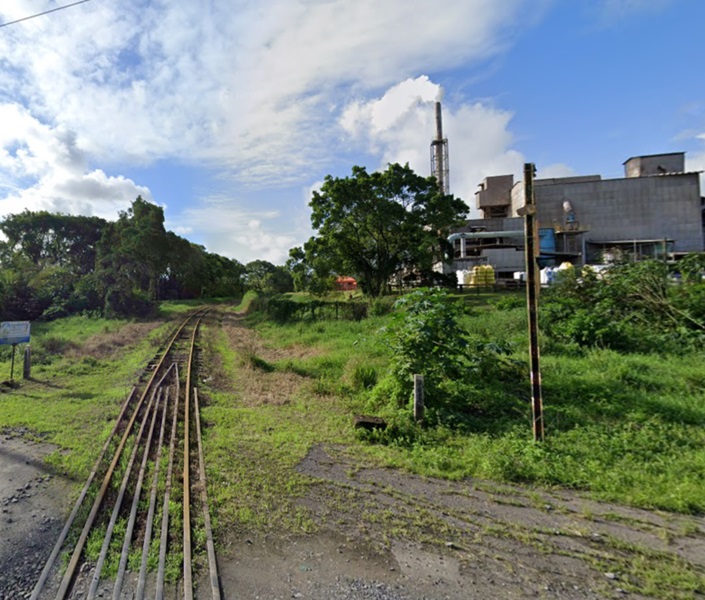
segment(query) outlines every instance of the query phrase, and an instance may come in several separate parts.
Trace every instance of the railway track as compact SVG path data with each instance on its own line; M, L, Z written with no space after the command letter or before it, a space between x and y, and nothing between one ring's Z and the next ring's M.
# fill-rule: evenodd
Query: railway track
M155 361L148 366L142 381L129 395L74 506L31 594L31 600L79 598L89 600L96 598L163 598L173 596L190 600L194 597L193 569L194 551L192 535L195 520L199 522L199 539L205 539L205 546L199 554L205 554L210 575L210 597L217 600L221 597L206 490L197 389L192 384L198 328L209 309L202 309L185 318ZM62 555L69 557L64 570L60 564Z

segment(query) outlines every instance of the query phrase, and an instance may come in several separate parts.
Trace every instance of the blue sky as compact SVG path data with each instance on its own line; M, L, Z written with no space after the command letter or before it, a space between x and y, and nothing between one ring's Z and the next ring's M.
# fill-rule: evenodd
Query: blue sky
M623 160L635 155L685 150L688 170L705 169L705 80L703 76L705 4L702 0L444 0L443 4L420 0L186 0L95 0L0 29L0 216L30 209L116 218L138 194L164 207L168 228L212 251L246 262L260 258L282 265L291 249L311 236L308 200L327 174L346 176L355 164L378 170L390 162L408 162L418 173L429 175L429 144L434 134L434 100L442 97L444 126L450 149L451 190L474 209L474 191L485 176L522 172L523 162L536 162L541 177L588 173L620 178ZM1 0L0 24L69 3L44 0Z

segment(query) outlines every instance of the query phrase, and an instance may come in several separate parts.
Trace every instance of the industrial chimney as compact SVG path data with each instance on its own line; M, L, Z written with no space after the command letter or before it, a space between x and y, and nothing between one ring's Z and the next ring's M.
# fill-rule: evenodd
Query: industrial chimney
M448 146L448 140L443 137L442 124L441 102L435 102L436 126L436 136L431 143L431 170L438 183L439 189L443 194L449 194L449 169Z

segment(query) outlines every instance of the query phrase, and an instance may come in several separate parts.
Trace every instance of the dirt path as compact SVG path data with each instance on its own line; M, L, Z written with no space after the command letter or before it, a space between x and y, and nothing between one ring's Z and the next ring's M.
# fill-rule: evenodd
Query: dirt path
M425 599L550 598L559 599L652 598L635 590L629 567L631 560L681 561L702 572L705 568L705 519L664 514L599 503L565 492L550 493L518 487L473 481L456 483L418 477L389 469L356 469L341 449L314 448L298 469L318 482L303 502L315 515L321 529L316 534L303 537L270 536L229 540L228 554L220 557L226 598L268 598L419 600Z

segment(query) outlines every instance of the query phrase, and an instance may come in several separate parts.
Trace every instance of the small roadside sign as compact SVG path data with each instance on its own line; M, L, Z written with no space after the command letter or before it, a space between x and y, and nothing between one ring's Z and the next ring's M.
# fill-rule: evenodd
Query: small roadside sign
M0 323L0 344L9 344L28 343L30 340L30 321L15 321L13 322L4 322Z

